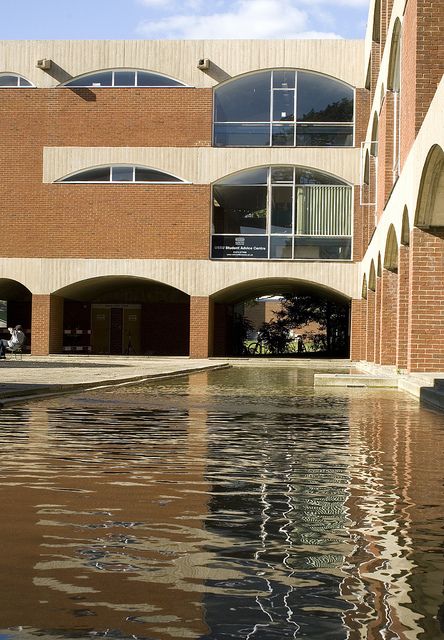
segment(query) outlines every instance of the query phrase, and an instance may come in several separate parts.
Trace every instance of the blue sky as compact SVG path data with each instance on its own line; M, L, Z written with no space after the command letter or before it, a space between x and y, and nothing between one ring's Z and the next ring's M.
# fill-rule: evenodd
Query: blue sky
M0 0L0 39L123 39L146 38L153 39L176 38L278 38L325 37L364 38L368 8L368 0L103 0Z

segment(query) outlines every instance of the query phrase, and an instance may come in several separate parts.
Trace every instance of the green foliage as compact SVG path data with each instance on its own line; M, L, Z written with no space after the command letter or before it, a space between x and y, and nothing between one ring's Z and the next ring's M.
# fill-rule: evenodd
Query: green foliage
M262 339L271 353L280 354L292 351L293 341L290 335L290 328L302 329L311 323L317 323L320 329L319 333L311 332L306 336L310 345L310 350L325 353L329 355L344 356L348 353L348 330L349 306L347 302L337 302L312 296L295 296L287 296L282 299L282 310L275 312L276 318L269 322L263 324L260 333Z
M268 352L275 355L279 355L288 352L289 345L294 341L290 333L290 327L285 318L276 318L278 319L263 323L258 335L258 339L265 345Z

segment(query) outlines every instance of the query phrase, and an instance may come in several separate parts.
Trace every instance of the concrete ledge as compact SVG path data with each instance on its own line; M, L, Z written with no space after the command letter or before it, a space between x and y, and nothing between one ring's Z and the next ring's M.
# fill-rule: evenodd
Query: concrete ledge
M328 387L363 387L398 388L398 381L397 377L379 376L375 376L363 374L314 374L314 386L317 387L321 386Z
M72 362L72 366L68 365L66 359L59 358L53 361L56 368L64 365L62 370L52 367L49 359L41 360L31 358L26 362L27 374L23 368L22 361L14 362L4 370L6 381L0 384L0 407L25 402L33 399L71 393L82 390L86 391L114 386L134 385L152 381L177 377L207 371L228 368L229 364L225 362L218 363L206 361L191 364L189 361L177 359L175 362L158 360L154 363L145 359L142 367L140 362L135 366L127 365L123 368L121 363L113 362L108 369L99 367L94 373L94 378L88 378L91 374L89 367L85 370L77 367L85 361ZM65 383L58 382L63 375ZM46 364L46 368L42 368L41 364ZM39 382L42 378L45 382Z

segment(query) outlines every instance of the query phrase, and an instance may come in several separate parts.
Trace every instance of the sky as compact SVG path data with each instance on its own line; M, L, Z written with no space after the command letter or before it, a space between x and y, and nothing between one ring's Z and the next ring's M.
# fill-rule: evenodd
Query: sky
M0 0L0 39L205 39L228 38L364 38L369 0Z

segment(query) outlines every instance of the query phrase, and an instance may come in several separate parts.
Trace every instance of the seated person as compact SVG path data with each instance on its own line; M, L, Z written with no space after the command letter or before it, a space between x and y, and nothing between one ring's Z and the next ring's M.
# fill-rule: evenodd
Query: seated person
M20 324L13 328L7 328L11 335L10 340L0 339L0 358L5 358L5 350L7 349L12 352L17 350L24 344L25 340L25 335Z

